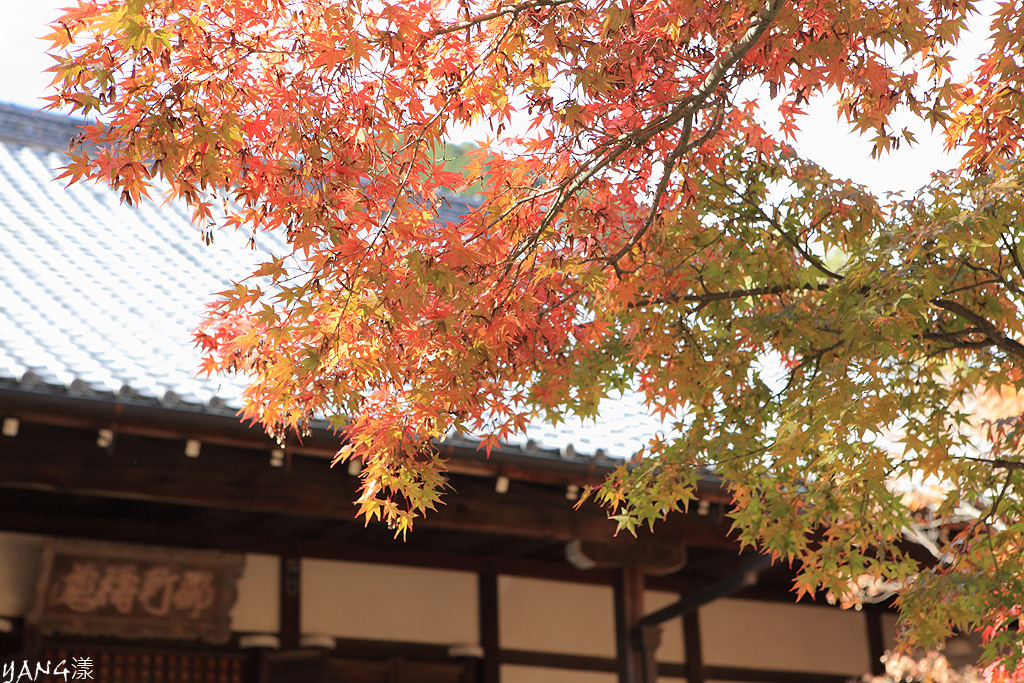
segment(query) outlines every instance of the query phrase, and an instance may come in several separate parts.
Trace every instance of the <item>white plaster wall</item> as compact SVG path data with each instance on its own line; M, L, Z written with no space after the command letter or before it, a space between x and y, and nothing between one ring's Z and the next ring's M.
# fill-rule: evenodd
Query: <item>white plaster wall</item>
M865 619L861 612L841 610L837 608L730 599L720 599L701 609L699 613L706 665L715 665L839 674L860 675L871 670Z
M675 617L661 624L661 637L660 644L657 650L657 658L658 662L677 663L683 663L685 658L684 650L682 617ZM656 591L646 591L644 597L644 613L648 614L678 601L681 596L676 593Z
M245 558L245 567L237 585L237 599L231 611L231 627L233 631L275 633L279 630L279 587L280 561L278 556L254 554L247 554Z
M614 605L612 587L508 576L498 576L499 605L499 635L502 648L570 654L615 657Z
M618 680L614 673L575 671L568 670L517 665L503 665L500 672L502 683L614 683Z
M33 602L42 548L43 538L30 535L0 532L0 616L11 617L24 616L31 608Z
M477 579L475 573L303 558L301 568L301 629L303 633L321 633L351 638L446 644L478 644Z

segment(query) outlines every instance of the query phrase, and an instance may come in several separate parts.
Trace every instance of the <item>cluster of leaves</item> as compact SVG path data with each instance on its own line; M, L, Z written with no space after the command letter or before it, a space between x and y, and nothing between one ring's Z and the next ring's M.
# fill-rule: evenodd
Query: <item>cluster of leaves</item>
M944 656L937 652L931 652L919 657L902 654L890 653L883 658L885 673L879 676L866 676L861 679L861 683L1011 683L1021 680L1024 672L1009 673L993 667L979 669L971 666L960 668L953 667Z
M982 389L1021 388L1024 196L1020 175L1024 33L1021 0L1003 0L993 19L993 44L967 85L954 82L948 67L974 3L961 0L703 0L401 0L219 0L83 0L54 26L56 106L101 116L77 141L65 177L104 179L135 203L158 184L205 226L223 203L222 226L284 234L291 249L220 295L198 337L208 356L204 370L248 375L245 415L281 436L323 416L344 425L347 442L338 457L364 460L360 514L382 518L402 534L439 500L444 468L430 444L454 429L481 434L488 450L537 419L595 415L601 397L636 390L675 426L592 494L629 530L687 505L702 467L720 473L735 497L739 537L800 566L799 594L825 590L842 597L864 577L906 586L901 601L915 637L929 643L955 629L983 629L1012 665L1021 654L1018 616L1023 591L1021 461L1013 428L980 440L968 427L969 399ZM962 172L941 176L914 198L880 199L795 155L787 143L807 99L834 94L839 114L873 137L880 153L910 136L891 127L894 114L908 112L939 126L967 151ZM984 508L978 519L946 533L935 569L924 571L908 553L903 531L918 522L890 483L897 478L944 481L948 497L935 512L939 521L965 500ZM446 169L440 149L453 129L488 120L494 134L459 170ZM781 132L766 131L739 92L748 83L767 91L781 115ZM436 218L470 187L481 196L455 223Z

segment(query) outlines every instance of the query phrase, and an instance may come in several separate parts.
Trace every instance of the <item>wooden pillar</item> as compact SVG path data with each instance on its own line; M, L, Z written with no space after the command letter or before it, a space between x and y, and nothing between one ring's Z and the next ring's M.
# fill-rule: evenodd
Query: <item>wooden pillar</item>
M35 625L22 620L22 641L21 654L23 659L29 659L38 658L42 650L42 636L39 628Z
M662 627L659 625L642 625L639 630L639 634L641 646L641 652L643 659L643 669L642 671L644 683L657 683L658 675L657 650L660 644Z
M880 676L885 674L885 667L881 660L885 650L882 628L882 610L868 606L863 612L866 621L868 648L870 661L870 671L873 676Z
M500 649L499 626L499 604L497 575L493 568L488 568L478 574L478 599L480 644L483 650L483 658L480 664L480 683L500 683Z
M705 670L703 658L700 628L698 612L694 610L683 615L683 629L686 675L688 683L705 683Z
M640 638L637 637L640 619L644 616L643 609L644 576L642 570L635 566L626 566L616 571L614 588L618 683L643 683L643 653L640 646Z
M301 561L299 557L291 555L283 555L280 559L279 610L279 629L280 645L282 650L293 650L299 648L300 634L300 611Z

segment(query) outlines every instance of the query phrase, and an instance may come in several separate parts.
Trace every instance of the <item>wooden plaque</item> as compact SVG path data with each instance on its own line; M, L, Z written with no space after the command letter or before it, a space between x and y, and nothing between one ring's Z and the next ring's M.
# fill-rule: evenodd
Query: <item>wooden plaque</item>
M197 640L218 644L230 638L230 610L236 598L236 585L244 565L244 556L240 554L75 540L48 540L44 545L34 605L27 619L45 636L57 633L88 636L110 636L134 640L142 638Z

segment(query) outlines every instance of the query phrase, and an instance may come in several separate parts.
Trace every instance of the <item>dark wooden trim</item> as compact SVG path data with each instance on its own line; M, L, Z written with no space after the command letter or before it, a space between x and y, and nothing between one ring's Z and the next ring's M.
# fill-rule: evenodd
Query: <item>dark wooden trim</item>
M133 519L109 519L99 520L68 517L57 518L37 513L13 510L0 513L0 530L49 536L106 540L145 544L157 542L162 545L277 555L293 553L302 557L462 571L479 572L492 565L498 574L597 585L612 585L613 576L610 570L578 570L566 564L523 559L481 556L462 553L444 553L410 549L399 543L390 548L363 545L348 541L286 539L262 535L210 532L192 527L154 523Z
M846 683L853 676L805 672L718 666L705 666L703 680L728 680L755 683ZM501 662L507 664L582 671L605 672L609 673L617 671L618 662L616 658L516 650L501 650ZM687 678L690 672L687 664L663 663L658 664L659 676L677 678ZM686 683L697 683L692 678Z
M866 624L870 669L871 675L880 676L885 673L885 667L881 660L885 652L885 646L882 625L882 615L884 610L876 608L868 607L863 612Z
M111 427L116 421L117 431L169 439L198 439L204 442L270 451L278 446L262 430L240 420L234 410L190 404L167 404L156 401L103 394L87 395L70 395L64 391L0 383L0 415L14 417L26 422L94 430ZM570 484L601 483L617 464L615 460L600 460L583 457L568 459L559 456L554 450L520 448L510 445L486 453L479 449L479 443L466 439L451 439L436 446L448 460L449 471L480 476L507 476L516 480L566 485ZM342 440L342 436L318 423L310 435L300 440L290 437L288 451L328 460L333 458ZM711 476L698 482L697 490L701 499L727 505L732 504L732 498L719 482Z
M781 671L762 669L751 669L736 667L714 666L706 666L705 671L706 680L720 680L739 681L753 683L847 683L855 675L822 674L805 672Z
M449 646L429 643L421 643L397 641L382 641L346 638L338 638L332 655L346 659L356 659L382 661L397 658L428 662L438 662L453 661L449 655Z
M492 566L478 573L478 595L479 633L480 643L483 650L483 657L480 668L480 683L500 683L500 671L501 657L499 623L500 609L498 589L498 577Z
M28 423L91 430L115 427L117 432L173 440L196 439L208 443L270 451L278 445L262 430L243 423L232 410L214 411L142 401L127 400L111 397L81 395L76 396L22 387L13 388L0 386L0 413ZM315 435L299 448L304 452L327 457L329 447L340 442L339 437L326 430L318 429Z
M501 664L507 664L533 666L549 668L613 673L617 671L617 658L586 655L578 655L507 649L502 649L501 654ZM658 666L658 675L667 677L684 678L686 674L685 665L676 663L660 662Z
M643 613L644 574L640 568L628 566L617 571L613 586L617 661L617 673L619 683L642 683L644 662L640 639L636 630Z
M258 672L255 683L288 683L298 680L308 683L327 683L327 674L330 664L330 654L324 650L291 649L287 650L261 650L253 653Z
M646 683L658 683L660 669L657 659L657 649L660 645L662 634L662 629L660 625L647 625L639 627L639 631L634 634L639 637L639 644L642 660L642 680Z
M202 643L192 640L169 640L160 638L129 640L111 636L102 637L56 634L41 636L40 643L44 648L84 648L118 650L126 650L151 648L157 650L178 652L182 654L199 651L224 653L239 651L239 638L249 633L244 631L233 631L228 641L222 644Z
M45 437L37 431L37 439L0 440L0 483L10 489L59 491L65 494L233 510L257 514L277 514L350 523L356 522L352 501L357 498L358 480L342 471L328 469L325 460L293 456L287 469L270 467L269 454L211 445L196 459L185 458L173 442L136 436L118 439L116 452L109 454L97 449L95 433L51 429ZM586 505L577 510L565 500L563 489L534 485L534 489L495 495L491 481L466 476L451 480L458 493L447 497L444 504L416 522L417 528L460 531L556 541L579 539L606 543L615 536L616 524L600 506ZM657 533L645 541L675 549L679 544L736 549L727 521L691 514L677 514L660 524Z
M707 678L703 658L699 614L696 610L682 616L686 676L688 683L705 683Z
M194 439L207 443L269 451L278 445L260 429L242 422L232 409L210 409L203 406L184 404L171 404L99 394L73 396L63 392L20 386L0 386L0 415L18 418L24 422L92 430L115 427L118 432L173 440ZM556 484L598 484L614 469L615 461L600 461L582 457L566 460L553 451L525 450L510 446L492 451L489 455L478 449L478 443L470 440L458 439L438 444L438 448L449 461L449 471L482 476L504 475L517 480ZM288 450L326 460L333 458L342 442L342 436L322 426L318 426L304 439L289 438ZM701 481L699 489L704 499L727 503L730 499L715 481Z
M615 672L617 668L617 662L616 658L581 655L576 655L519 650L503 649L500 653L500 659L502 664L533 666L549 668L602 672Z
M398 658L411 661L434 662L451 662L447 645L424 643L339 638L331 656L354 660L384 662ZM506 664L583 671L616 672L616 658L507 649L500 650L500 662ZM707 666L706 680L729 680L753 683L846 683L851 676L717 666ZM83 638L63 636L44 639L44 646L73 648L78 647L107 649L134 650L154 648L185 652L194 651L195 644L177 641L158 641L128 642L112 639ZM659 674L666 677L685 678L687 674L686 664L659 663ZM238 650L236 633L229 644L218 646L204 646L204 650L226 653Z
M290 554L280 556L279 597L279 634L282 650L292 650L300 647L301 614L301 559L297 556Z
M0 663L19 658L23 653L27 658L27 643L29 638L28 627L23 616L4 616L3 620L9 623L10 631L0 631Z

